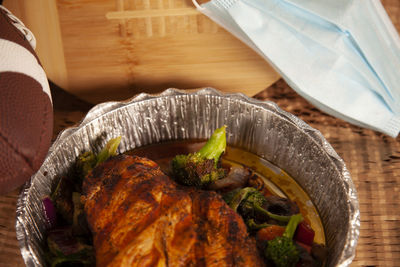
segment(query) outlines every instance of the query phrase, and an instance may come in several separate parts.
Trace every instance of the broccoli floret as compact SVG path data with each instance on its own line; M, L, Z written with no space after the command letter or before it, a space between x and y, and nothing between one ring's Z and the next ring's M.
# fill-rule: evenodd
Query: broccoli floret
M229 206L236 212L238 212L238 209L240 205L248 196L252 192L253 188L247 187L246 188L240 189L236 189L226 194L226 195L224 198L224 199Z
M258 223L253 220L255 219L249 219L245 222L247 226L250 231L257 231L264 228L271 226L272 226L271 224L263 223Z
M292 240L298 224L304 219L300 213L295 215L291 216L289 221L282 236L274 238L273 240L268 241L264 254L266 258L274 262L277 267L287 267L294 266L299 260L299 252L296 247L295 243Z
M230 207L235 211L239 212L244 218L255 218L257 214L265 215L269 218L282 222L287 223L291 216L278 215L268 211L263 208L262 207L266 201L266 199L263 194L256 189L252 187L247 187L240 190L237 190L229 194L229 199L225 198L225 200Z
M172 175L179 183L190 186L194 186L204 188L212 182L217 180L225 176L225 172L223 168L218 168L218 164L220 157L225 150L226 146L226 130L225 132L226 125L214 131L214 132L207 142L198 152L185 155L178 155L174 157L171 164L172 166Z
M242 201L240 205L240 210L243 216L247 217L249 216L254 217L254 213L260 212L264 213L265 212L263 208L262 207L266 200L263 194L256 189L251 187L248 187L249 191L248 192L247 198Z
M244 216L248 216L252 214L252 216L255 216L255 214L259 214L268 216L270 218L280 222L285 222L285 223L289 221L291 216L278 215L271 212L263 208L262 207L267 200L266 199L262 193L255 189L254 189L240 206L242 212Z
M223 197L224 200L229 206L235 196L241 191L241 188L237 188L235 189L230 191L224 194Z

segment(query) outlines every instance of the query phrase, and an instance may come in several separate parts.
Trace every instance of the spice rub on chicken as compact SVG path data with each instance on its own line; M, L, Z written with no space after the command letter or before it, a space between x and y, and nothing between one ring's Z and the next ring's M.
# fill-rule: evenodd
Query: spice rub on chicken
M92 232L97 266L256 266L264 266L264 262L258 251L254 239L248 236L246 227L240 215L233 211L217 193L212 191L205 191L178 185L161 171L156 163L145 158L125 155L118 155L99 165L92 170L83 182L83 194L86 200L84 206L89 227Z

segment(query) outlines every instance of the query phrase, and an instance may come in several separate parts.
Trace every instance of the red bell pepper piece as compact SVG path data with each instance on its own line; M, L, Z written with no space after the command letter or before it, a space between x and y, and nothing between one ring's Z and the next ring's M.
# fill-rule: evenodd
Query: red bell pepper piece
M308 223L303 220L297 227L294 237L294 241L295 240L304 244L310 246L313 244L315 233L314 231Z

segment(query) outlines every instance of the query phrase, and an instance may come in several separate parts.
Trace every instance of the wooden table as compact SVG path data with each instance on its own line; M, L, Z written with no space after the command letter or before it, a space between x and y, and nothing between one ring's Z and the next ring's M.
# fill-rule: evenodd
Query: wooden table
M358 192L361 216L361 227L356 256L351 266L400 266L400 141L400 137L395 139L373 131L362 129L330 116L318 110L298 95L283 81L279 80L275 84L254 96L255 98L272 100L285 110L294 114L321 132L346 163ZM20 190L16 190L0 197L0 266L24 266L15 234L15 207L18 196ZM58 134L61 130L79 121L92 105L78 99L53 85L52 90L54 101L54 112L55 118L54 137ZM385 0L383 3L398 31L400 31L400 0ZM108 95L102 95L103 99Z

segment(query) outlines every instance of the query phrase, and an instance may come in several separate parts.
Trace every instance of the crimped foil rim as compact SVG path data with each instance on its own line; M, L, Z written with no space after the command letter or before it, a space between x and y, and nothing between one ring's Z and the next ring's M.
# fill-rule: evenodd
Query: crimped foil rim
M354 258L360 229L360 219L359 204L355 187L353 183L349 172L346 167L344 162L320 132L307 124L302 120L292 114L285 111L278 107L277 104L271 101L263 101L248 97L241 93L224 94L214 88L206 87L193 92L189 92L173 88L168 89L159 94L151 94L143 93L124 101L112 101L99 104L92 108L81 121L75 126L67 128L60 132L56 139L51 146L47 155L46 159L54 153L63 140L85 125L94 120L100 115L104 115L117 109L136 103L156 98L181 95L209 95L229 98L242 101L255 106L276 112L282 118L293 124L311 138L315 144L323 150L329 157L343 178L343 186L349 199L347 205L350 217L348 222L350 231L349 230L346 236L345 246L340 256L336 266L349 266ZM17 238L25 264L28 266L36 266L41 265L28 243L27 229L21 220L25 219L26 210L25 205L33 180L29 180L23 187L17 202L16 219L16 228ZM32 179L36 174L31 177Z

